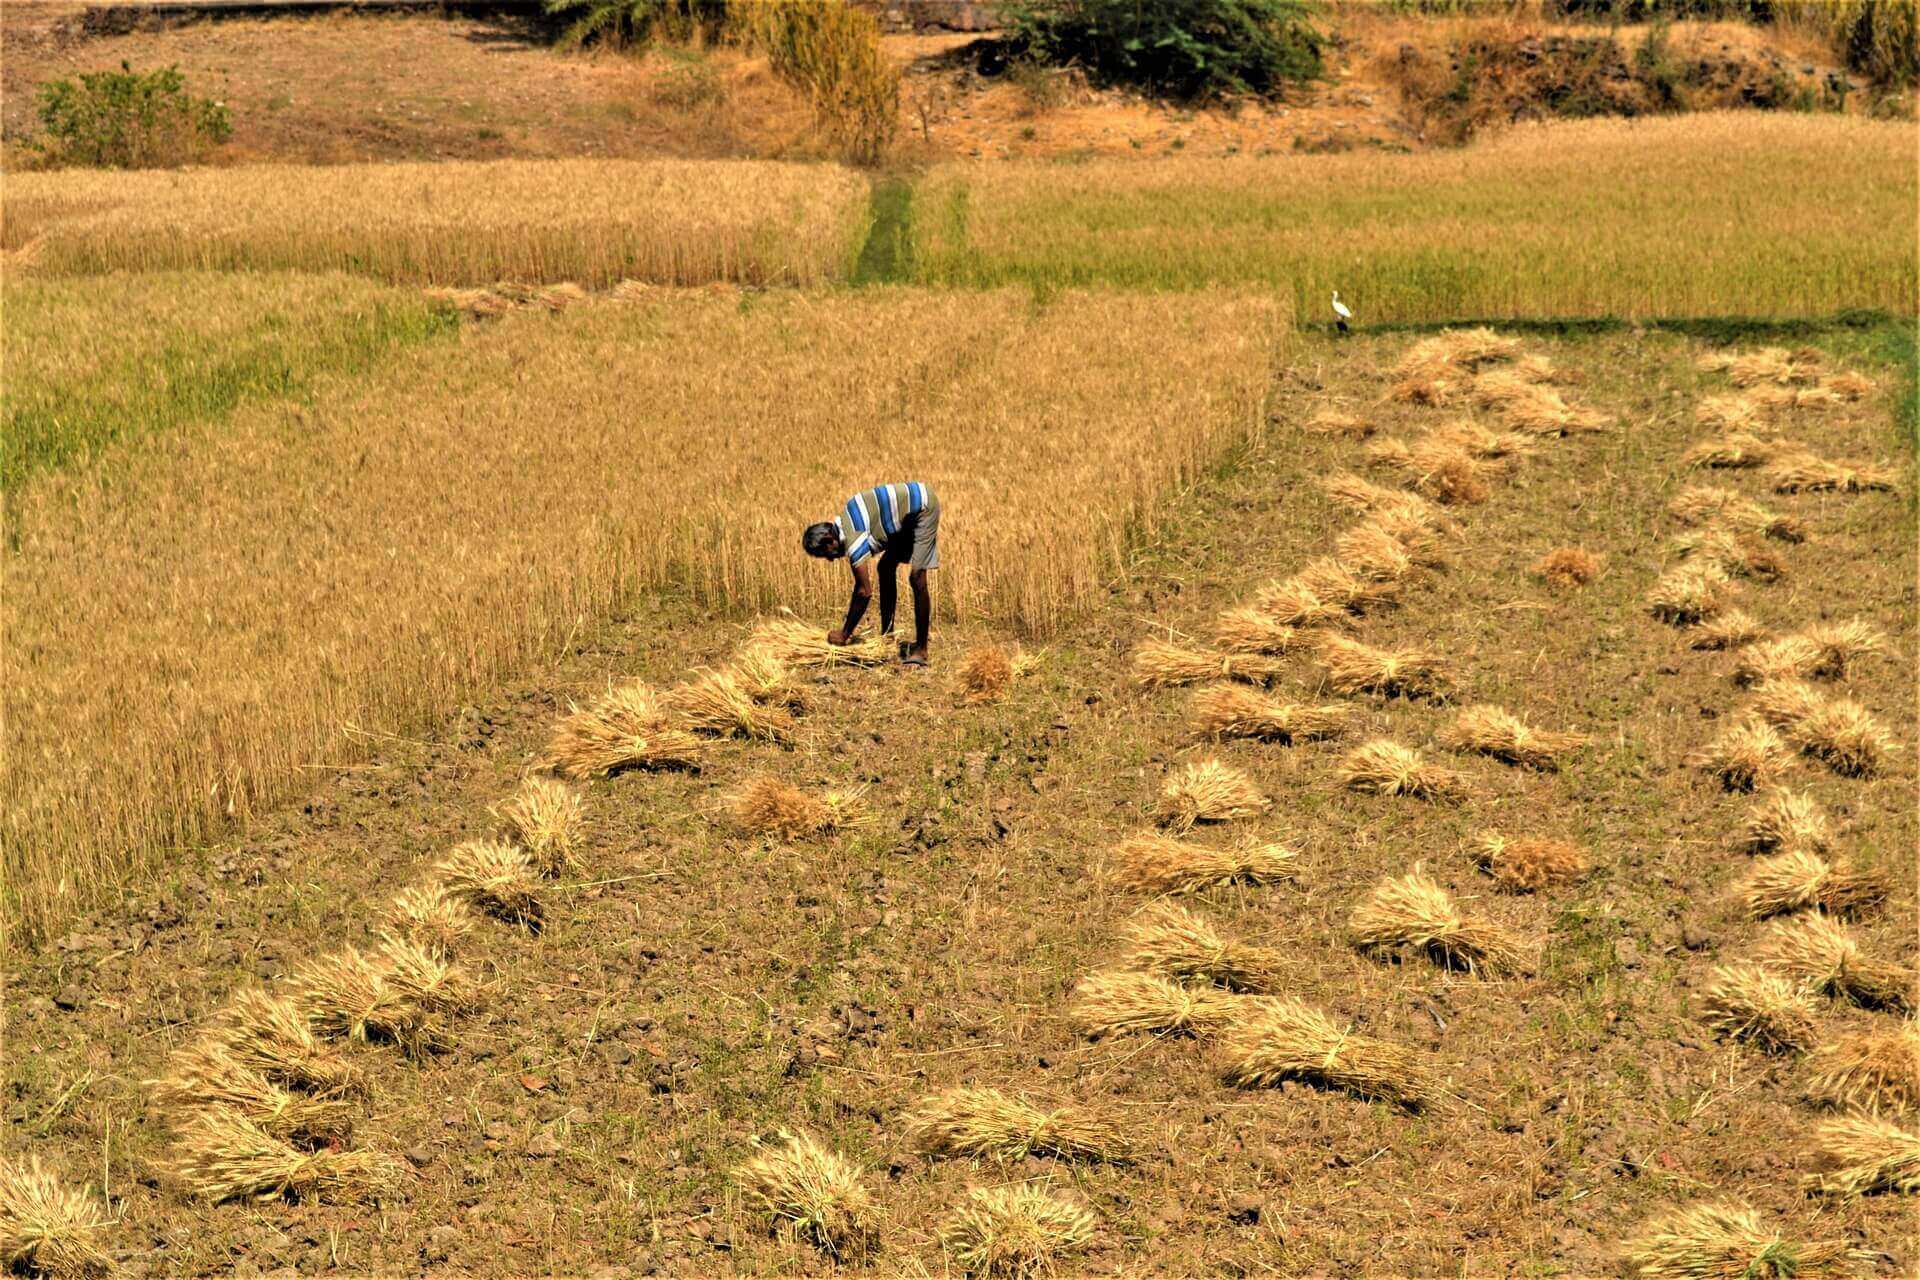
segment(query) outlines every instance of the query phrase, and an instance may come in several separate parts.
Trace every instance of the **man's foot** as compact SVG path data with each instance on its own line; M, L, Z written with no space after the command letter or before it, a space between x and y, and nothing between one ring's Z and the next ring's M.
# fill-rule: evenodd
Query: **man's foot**
M910 647L903 644L901 648L901 655L900 660L903 666L924 668L929 666L928 650L926 645L917 645Z

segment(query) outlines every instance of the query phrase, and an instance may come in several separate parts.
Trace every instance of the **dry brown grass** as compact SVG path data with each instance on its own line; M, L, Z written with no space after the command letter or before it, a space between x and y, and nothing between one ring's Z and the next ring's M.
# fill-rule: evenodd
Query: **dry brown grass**
M43 474L10 495L0 620L11 652L38 655L5 689L8 769L0 782L0 846L12 915L35 931L164 856L309 784L313 763L353 764L380 727L431 721L565 645L577 626L662 585L742 616L780 604L823 620L844 604L846 571L802 556L796 532L881 474L934 475L951 511L1034 511L1033 517L955 521L935 583L941 624L988 619L1024 636L1042 634L1104 599L1132 527L1150 527L1179 486L1254 424L1281 331L1275 304L1261 298L1060 294L1036 310L1025 292L891 290L860 297L773 292L744 308L732 296L661 289L637 303L594 302L551 315L517 314L399 355L367 377L329 383L309 398L253 405L185 445L116 458L110 479ZM586 742L564 768L581 776L661 755L655 722ZM713 449L713 424L746 404L779 406L778 415ZM926 370L919 353L953 342L987 355ZM320 500L328 518L287 539L284 514ZM829 434L895 443L824 455L809 443ZM828 622L796 624L823 647ZM52 763L84 756L99 776ZM679 760L699 750L680 738L666 755Z
M1442 697L1453 688L1454 682L1448 665L1440 655L1420 648L1380 648L1345 636L1323 635L1317 643L1318 656L1330 686L1340 693L1373 693L1391 697Z
M1702 1016L1709 1027L1727 1038L1747 1041L1769 1053L1801 1052L1811 1048L1817 1039L1816 1008L1799 986L1756 964L1741 963L1715 968L1703 999Z
M1920 1132L1887 1119L1866 1115L1850 1115L1820 1122L1814 1133L1815 1152L1828 1170L1809 1179L1809 1189L1828 1195L1855 1196L1881 1192L1906 1195L1920 1192Z
M1200 823L1218 823L1253 817L1266 812L1271 803L1247 774L1216 759L1205 759L1180 766L1169 773L1161 790L1160 817L1163 824L1176 831L1185 831Z
M1741 1204L1712 1203L1666 1212L1640 1228L1623 1251L1626 1259L1643 1280L1786 1280L1842 1272L1853 1254L1844 1241L1799 1241L1763 1225L1759 1213Z
M1591 868L1591 860L1586 851L1568 841L1545 838L1526 838L1512 839L1496 833L1485 833L1477 839L1472 850L1476 863L1483 868L1503 887L1517 893L1531 893L1584 876Z
M555 877L576 864L575 846L584 812L584 794L579 788L554 779L535 776L524 780L515 795L494 810L496 817L506 824L526 850L542 874Z
M1915 996L1916 975L1913 968L1870 958L1841 923L1817 911L1776 922L1761 951L1762 960L1792 976L1809 990L1842 998L1869 1008L1911 1009Z
M1096 1230L1096 1220L1088 1210L1036 1184L1024 1183L1016 1186L974 1189L939 1229L940 1242L965 1274L979 1276L1008 1276L1019 1280L1053 1272L1056 1258L1085 1246Z
M1156 832L1140 832L1118 843L1110 853L1112 877L1134 889L1150 893L1188 893L1223 884L1272 884L1296 878L1299 852L1280 842L1247 839L1216 846L1172 837Z
M1836 1107L1856 1108L1874 1113L1908 1111L1920 1107L1920 1025L1908 1020L1891 1030L1871 1030L1848 1034L1818 1047L1808 1058L1806 1092L1814 1100Z
M1725 609L1697 624L1690 630L1689 647L1699 650L1738 650L1767 637L1766 628L1752 615L1741 609Z
M1503 927L1461 914L1452 897L1417 866L1408 875L1382 880L1349 916L1348 933L1355 946L1371 951L1400 951L1409 948L1423 953L1435 963L1487 977L1531 970L1530 951L1521 940Z
M1221 738L1251 738L1289 744L1333 738L1344 732L1352 719L1350 709L1339 705L1319 706L1285 701L1241 685L1215 685L1196 690L1190 701L1190 716L1199 735Z
M84 1190L61 1181L42 1165L37 1155L0 1158L0 1262L10 1274L42 1276L52 1280L79 1280L106 1275L113 1267L113 1257L102 1247L101 1234L115 1225L115 1219Z
M1253 997L1240 997L1216 987L1188 987L1155 974L1131 970L1111 970L1089 974L1077 984L1069 1014L1075 1025L1088 1037L1099 1038L1135 1033L1159 1035L1195 1035L1215 1032L1230 1023L1243 1003Z
M1796 850L1756 861L1739 889L1749 911L1756 918L1813 909L1844 916L1857 915L1881 904L1890 889L1885 878L1874 871L1860 869L1845 861L1830 861L1808 850Z
M1317 1009L1289 997L1265 997L1253 1002L1227 1025L1219 1041L1225 1082L1238 1087L1273 1087L1293 1079L1415 1109L1434 1105L1443 1096L1431 1068L1421 1054L1405 1046L1355 1033Z
M1280 953L1270 948L1248 944L1225 937L1206 920L1184 906L1163 899L1150 905L1129 923L1123 937L1129 948L1127 964L1177 980L1209 983L1235 991L1256 993L1277 990L1287 965Z
M1604 562L1602 557L1578 547L1564 546L1547 551L1532 567L1532 572L1550 586L1561 589L1571 589L1585 586L1597 580L1603 570Z
M1124 1161L1131 1157L1132 1144L1113 1114L1104 1109L1076 1106L1044 1108L995 1088L957 1087L922 1100L902 1119L912 1148L929 1156L986 1157L1015 1162L1037 1154L1071 1160Z
M1849 494L1878 491L1895 492L1899 487L1899 474L1891 467L1851 461L1844 462L1823 458L1808 450L1780 448L1768 462L1762 478L1778 493L1833 492Z
M448 894L473 909L509 923L537 929L544 916L536 865L524 849L502 841L482 839L462 842L434 865L434 876Z
M706 749L700 738L671 721L655 690L642 681L632 681L613 688L584 708L576 707L556 724L542 764L570 778L581 779L608 775L629 768L650 769L694 767Z
M1770 781L1792 758L1787 743L1771 725L1758 718L1747 718L1723 731L1687 758L1687 763L1716 779L1725 790L1750 792Z
M747 780L729 799L729 808L736 822L750 832L772 834L787 839L836 832L870 824L874 819L861 791L831 787L818 797L772 776L764 775Z
M1455 802L1465 798L1469 789L1465 779L1455 771L1426 763L1421 752L1383 738L1364 743L1343 757L1338 768L1343 784L1353 791L1388 796L1404 796L1440 803Z
M232 1110L217 1108L195 1113L179 1127L171 1169L192 1194L211 1201L288 1199L348 1203L377 1199L396 1188L409 1173L403 1163L384 1153L365 1149L304 1151L271 1135Z
M856 1259L871 1249L878 1239L879 1209L858 1167L805 1133L788 1136L783 1147L770 1149L742 1164L734 1176L751 1206L770 1217L774 1226L813 1244L836 1259Z
M1684 489L1669 503L1668 511L1684 524L1695 525L1723 522L1745 532L1759 533L1776 540L1791 543L1804 543L1807 535L1805 525L1799 518L1771 510L1734 491L1715 486L1693 485Z
M1150 688L1177 686L1222 679L1264 684L1280 677L1286 670L1286 664L1255 652L1216 654L1186 649L1164 642L1150 640L1141 642L1134 651L1133 668L1136 679L1144 686Z
M745 284L814 284L843 277L866 227L867 184L856 172L834 166L726 161L544 160L244 168L109 174L78 170L18 175L5 194L5 248L34 244L37 270L73 274L168 269L349 271L404 283L486 286L499 281L576 282L600 288L630 277L677 286L728 280Z
M1743 828L1745 848L1751 851L1798 850L1825 852L1833 846L1833 824L1824 809L1807 793L1778 786L1748 809Z
M1541 771L1556 771L1565 757L1585 745L1588 740L1585 735L1534 729L1517 716L1503 708L1489 704L1477 704L1461 711L1454 721L1439 732L1438 741L1452 750L1486 755L1503 762Z
M1682 564L1664 573L1650 588L1645 597L1650 613L1657 619L1675 626L1693 626L1713 616L1724 606L1726 595L1734 586L1725 571L1715 564L1697 562Z

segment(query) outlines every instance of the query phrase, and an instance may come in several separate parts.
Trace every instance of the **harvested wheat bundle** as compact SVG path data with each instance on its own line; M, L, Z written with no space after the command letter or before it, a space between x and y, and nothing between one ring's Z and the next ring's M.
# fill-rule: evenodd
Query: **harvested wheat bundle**
M386 1154L366 1149L303 1151L271 1135L231 1109L217 1108L195 1113L180 1129L173 1170L193 1194L215 1202L239 1199L267 1200L281 1198L335 1202L356 1202L377 1197L393 1188L405 1174L404 1165Z
M1441 547L1440 529L1425 512L1411 509L1392 509L1372 513L1361 527L1373 527L1395 539L1418 568L1444 568L1447 562Z
M474 915L465 901L449 892L442 883L428 882L408 887L396 894L385 916L388 932L409 939L436 955L451 956L473 928Z
M382 934L377 956L384 968L387 985L404 998L430 1013L461 1011L472 1007L477 995L465 972L449 959L404 938Z
M1502 886L1516 893L1530 893L1583 876L1591 869L1591 862L1584 850L1565 840L1537 838L1511 839L1496 833L1483 833L1473 847L1474 860Z
M1513 713L1492 704L1477 704L1463 710L1452 724L1443 729L1438 737L1441 744L1453 750L1486 755L1503 762L1540 771L1557 771L1563 757L1585 745L1588 739L1585 735L1534 729Z
M1877 384L1873 379L1855 371L1845 370L1821 379L1818 386L1844 402L1857 402L1873 394L1877 389Z
M1776 922L1761 954L1764 961L1788 973L1811 991L1847 999L1866 1008L1912 1009L1917 977L1913 968L1869 958L1841 923L1820 912L1810 912L1790 919Z
M1247 839L1222 846L1211 846L1165 836L1157 832L1141 832L1121 841L1111 852L1112 877L1133 888L1150 893L1187 893L1223 884L1271 884L1295 878L1298 851L1281 843Z
M1821 714L1829 701L1822 693L1804 680L1785 678L1771 678L1766 680L1749 706L1760 719L1779 729L1790 731L1800 724ZM1747 667L1746 655L1742 655L1742 666Z
M1822 654L1818 646L1802 635L1791 635L1754 644L1739 655L1730 675L1735 683L1744 686L1754 686L1782 680L1796 682L1804 677L1820 662Z
M1399 539L1374 522L1369 521L1344 531L1335 539L1335 561L1351 573L1364 580L1375 582L1397 582L1410 576L1418 566L1413 555Z
M750 832L773 834L785 839L833 832L870 824L874 820L861 790L833 788L817 797L769 775L761 775L748 780L729 800L729 807L737 823Z
M461 843L434 866L434 875L449 894L474 909L509 923L538 927L544 915L534 863L526 851L504 841L481 839Z
M1111 970L1092 973L1078 983L1069 1016L1090 1039L1137 1032L1159 1035L1196 1035L1218 1031L1232 1019L1243 998L1214 987L1188 987L1152 973L1129 970Z
M1728 609L1704 620L1693 628L1689 643L1692 648L1700 650L1730 650L1739 649L1766 638L1765 629L1753 616L1741 609Z
M1363 613L1373 608L1394 603L1401 592L1403 574L1397 577L1370 572L1344 563L1334 557L1317 557L1301 568L1291 581L1297 582L1316 597L1354 613ZM1405 567L1411 571L1410 559Z
M1686 531L1669 540L1669 550L1684 560L1714 564L1730 575L1768 582L1777 581L1786 575L1786 562L1781 556L1724 523L1714 522L1700 528Z
M1422 1055L1405 1046L1354 1033L1322 1012L1291 997L1265 997L1253 1002L1222 1031L1220 1053L1225 1081L1232 1086L1266 1088L1293 1079L1415 1109L1434 1104L1442 1095Z
M1799 986L1754 963L1741 963L1715 968L1703 1000L1702 1017L1709 1027L1729 1039L1744 1040L1769 1053L1787 1053L1808 1050L1816 1040L1816 1008Z
M1356 947L1371 951L1413 948L1425 952L1436 964L1485 976L1530 971L1528 953L1521 941L1503 927L1461 915L1452 897L1417 865L1405 877L1383 879L1349 917L1349 933Z
M1441 514L1419 495L1376 485L1353 473L1338 473L1320 478L1319 484L1332 500L1339 504L1358 511L1375 515L1389 515L1417 521L1429 529L1442 527Z
M785 744L792 742L796 726L792 715L784 707L758 702L733 672L709 669L667 691L661 700L670 717L682 727L697 732Z
M1625 1256L1641 1280L1791 1280L1835 1271L1853 1255L1843 1241L1803 1241L1787 1239L1777 1230L1767 1230L1757 1212L1743 1205L1729 1203L1700 1205L1666 1213L1643 1227L1626 1247Z
M574 779L608 775L626 768L660 769L696 766L706 746L698 736L670 722L657 696L645 683L636 681L612 689L585 708L576 707L556 725L541 765Z
M782 707L793 712L805 711L806 696L798 681L793 667L770 645L750 641L734 653L727 667L738 684L756 702Z
M801 621L789 618L765 621L758 625L747 641L749 647L760 647L777 656L792 667L815 667L845 665L871 666L889 662L896 656L892 637L875 634L844 645L834 645L828 642L823 633Z
M1885 635L1860 619L1851 619L1842 622L1815 624L1799 634L1819 649L1819 658L1806 674L1815 678L1845 679L1853 663L1863 658L1884 653L1887 643Z
M1863 777L1876 773L1898 744L1860 704L1849 699L1826 697L1802 680L1775 680L1766 683L1754 701L1757 714L1781 728L1787 740L1803 754L1819 760L1842 776Z
M1055 1259L1085 1245L1095 1233L1096 1222L1090 1211L1035 1184L1023 1183L1016 1186L974 1189L939 1229L939 1240L963 1273L974 1276L1005 1276L1020 1280L1053 1272Z
M276 1082L317 1093L341 1092L364 1095L367 1087L362 1071L316 1037L299 1000L288 995L272 996L257 988L242 989L212 1020L198 1043L198 1051L226 1056L244 1068L258 1071Z
M1724 431L1720 434L1698 441L1682 455L1683 463L1690 466L1723 469L1739 469L1759 467L1771 461L1784 451L1801 447L1784 441L1763 439L1749 432Z
M1582 381L1578 371L1564 371L1554 364L1550 357L1537 354L1529 354L1521 357L1513 363L1512 371L1528 381L1543 383L1565 383Z
M1176 686L1225 679L1264 684L1284 674L1287 668L1282 661L1251 653L1216 654L1184 649L1165 642L1148 640L1140 643L1134 654L1133 668L1136 680L1147 688Z
M770 1216L775 1226L810 1242L838 1260L862 1256L877 1239L877 1208L857 1166L830 1150L808 1134L789 1135L783 1148L768 1150L741 1165L734 1176L751 1204Z
M1317 647L1320 662L1334 691L1345 693L1369 692L1389 696L1442 698L1454 684L1443 658L1429 651L1415 648L1388 649L1375 647L1345 636L1327 635L1320 638Z
M1433 406L1450 404L1462 386L1462 379L1446 375L1443 370L1429 369L1406 374L1395 381L1389 389L1389 400L1399 403Z
M1466 329L1447 329L1416 342L1404 353L1395 371L1404 374L1439 368L1453 368L1474 371L1484 365L1509 361L1518 353L1521 345L1519 339L1500 335L1486 325Z
M1684 524L1695 525L1723 522L1743 531L1759 533L1779 541L1798 543L1806 540L1806 531L1803 523L1795 517L1776 513L1729 489L1707 485L1693 485L1683 490L1668 505L1668 512Z
M1729 576L1717 565L1706 562L1682 563L1663 574L1650 588L1645 597L1650 613L1658 620L1677 626L1692 626L1710 618L1724 606L1724 595L1732 586Z
M1872 1030L1844 1035L1815 1049L1809 1057L1806 1093L1811 1099L1836 1107L1855 1108L1876 1114L1920 1109L1920 1025L1909 1019L1890 1031Z
M1800 849L1757 861L1740 888L1750 913L1757 919L1813 908L1840 915L1856 915L1878 905L1890 891L1886 879L1873 871L1859 869L1846 862L1831 862L1809 850Z
M1127 965L1175 979L1205 982L1235 991L1255 993L1276 990L1285 966L1282 956L1273 949L1234 941L1223 936L1203 918L1183 906L1163 899L1148 906L1128 926L1124 937L1131 948L1127 958Z
M1216 620L1214 638L1220 648L1230 654L1281 655L1292 649L1296 634L1296 628L1277 621L1269 614L1256 607L1241 607L1222 612Z
M1769 408L1749 396L1736 394L1705 397L1695 408L1695 418L1701 425L1724 433L1733 432L1750 433L1755 430L1764 429L1771 415Z
M1518 401L1530 398L1535 392L1537 382L1548 380L1529 376L1527 370L1518 367L1511 369L1495 369L1480 374L1474 378L1471 387L1471 398L1474 405L1480 408L1499 409Z
M1810 383L1818 379L1824 366L1824 356L1813 348L1804 348L1794 351L1776 347L1767 347L1754 352L1728 354L1721 366L1728 374L1734 385L1745 388L1763 384L1789 385Z
M962 702L968 705L979 705L997 701L1011 685L1015 675L1014 655L1000 645L988 643L973 646L964 655L959 668Z
M294 971L293 982L309 1024L322 1036L395 1043L414 1056L440 1049L443 1034L432 1018L432 1008L390 980L391 969L384 957L367 955L350 945L330 955L306 961Z
M1832 410L1846 403L1845 397L1822 384L1796 388L1765 386L1753 388L1747 392L1753 400L1770 409L1799 409Z
M1371 740L1350 752L1341 760L1340 769L1343 784L1353 791L1386 796L1406 796L1438 803L1454 802L1464 798L1468 790L1465 780L1455 771L1426 763L1421 752L1383 738Z
M1891 468L1873 464L1834 461L1822 458L1808 450L1800 449L1792 451L1780 450L1763 473L1765 481L1778 493L1824 492L1855 493L1874 491L1897 491L1899 474Z
M1920 1192L1920 1131L1875 1116L1855 1114L1824 1121L1816 1128L1815 1143L1822 1162L1831 1171L1809 1178L1809 1187L1822 1194L1855 1196L1878 1192L1909 1194Z
M1335 737L1345 731L1351 715L1343 706L1316 706L1284 701L1243 686L1223 684L1204 687L1193 694L1190 706L1192 720L1199 734L1220 738L1251 738L1291 744Z
M1687 758L1687 763L1717 779L1725 790L1750 792L1771 778L1789 762L1790 754L1786 742L1775 729L1760 718L1747 718L1729 728Z
M1578 547L1564 546L1547 551L1532 567L1533 574L1541 578L1550 586L1562 589L1576 588L1588 585L1600 576L1604 563L1601 557Z
M1363 439L1373 434L1375 426L1345 412L1322 408L1314 414L1304 424L1305 430L1315 434L1341 436L1358 439Z
M1560 437L1576 432L1593 433L1607 431L1613 422L1599 411L1571 404L1558 393L1544 386L1532 386L1527 394L1507 401L1499 410L1505 420L1515 431L1531 436Z
M512 830L542 873L549 876L557 875L575 864L574 847L584 810L584 798L581 789L552 778L534 776L524 780L518 792L494 810L495 816Z
M1354 612L1338 598L1323 597L1299 574L1292 577L1267 583L1256 592L1252 609L1267 618L1273 626L1290 628L1323 627L1350 623Z
M0 1157L0 1264L10 1274L46 1277L50 1280L79 1280L107 1275L113 1265L113 1258L101 1246L97 1236L117 1223L85 1190L62 1182L44 1167L37 1156Z
M1486 477L1492 469L1465 450L1435 443L1416 449L1413 453L1408 483L1417 493L1447 506L1475 505L1486 501L1491 492Z
M1119 1162L1129 1159L1132 1144L1109 1114L1091 1108L1068 1106L1044 1110L1025 1099L991 1088L953 1088L924 1100L903 1119L910 1145L928 1156L979 1157L1018 1160L1037 1155Z
M1830 820L1823 809L1806 793L1775 787L1765 799L1750 808L1744 826L1745 848L1750 851L1797 850L1826 851L1832 847L1832 829Z
M1405 441L1397 437L1382 437L1368 442L1362 453L1367 465L1401 473L1410 472L1413 467L1411 448Z
M1270 808L1271 802L1246 774L1216 759L1205 759L1181 766L1168 776L1162 788L1160 814L1162 823L1175 831L1185 831L1202 822L1224 822L1258 815Z
M311 1094L291 1092L254 1069L243 1065L216 1045L194 1046L176 1054L170 1062L172 1072L166 1077L144 1082L159 1105L184 1111L218 1108L231 1110L275 1138L307 1146L343 1144L351 1139L357 1106L344 1094Z

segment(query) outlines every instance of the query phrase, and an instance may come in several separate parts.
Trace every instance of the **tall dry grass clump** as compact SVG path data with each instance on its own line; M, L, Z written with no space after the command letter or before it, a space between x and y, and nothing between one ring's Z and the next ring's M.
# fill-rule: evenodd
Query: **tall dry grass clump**
M1227 938L1193 910L1164 899L1149 906L1128 925L1122 938L1128 947L1127 964L1180 981L1202 982L1241 992L1263 992L1276 990L1287 965L1278 951Z
M87 1191L61 1181L44 1167L37 1156L0 1157L0 1261L10 1273L43 1276L53 1280L83 1280L106 1275L113 1266L113 1258L102 1246L101 1235L115 1224L115 1220Z
M1296 878L1299 851L1283 843L1252 838L1221 845L1210 845L1153 832L1139 832L1117 843L1109 857L1112 877L1133 889L1155 894L1188 893L1224 884L1272 884Z
M1422 952L1439 965L1485 976L1525 972L1530 966L1529 950L1517 936L1500 926L1462 914L1452 897L1417 866L1405 876L1385 879L1350 914L1347 930L1356 947L1373 951L1411 949Z
M1157 1035L1195 1035L1215 1032L1230 1023L1244 999L1219 988L1187 986L1155 974L1133 970L1109 970L1087 975L1076 987L1069 1013L1072 1020L1088 1037L1101 1038L1133 1033Z
M1764 1225L1757 1211L1737 1203L1709 1203L1666 1212L1640 1228L1624 1250L1625 1257L1641 1280L1784 1280L1840 1273L1853 1254L1842 1240L1800 1242Z
M598 289L631 278L663 285L697 285L720 281L757 285L816 285L845 277L868 226L868 190L860 174L830 166L773 162L562 159L302 166L111 173L80 170L9 175L1 248L35 245L36 271L86 275L122 270L341 271L409 284L489 286L499 281L574 282Z
M1147 640L1134 650L1133 667L1135 678L1146 688L1172 687L1223 679L1265 684L1284 675L1286 668L1284 663L1262 655L1263 650L1215 654L1186 649L1166 642Z
M1702 1016L1707 1025L1726 1038L1746 1041L1770 1053L1802 1052L1812 1047L1817 1037L1816 1008L1800 987L1759 965L1744 963L1716 967L1703 999Z
M785 839L842 831L871 824L873 817L861 790L833 787L816 796L772 776L762 775L748 780L729 799L729 808L736 822L749 832L772 834Z
M1044 1108L995 1088L960 1087L924 1099L903 1118L910 1144L923 1154L954 1157L988 1157L1015 1162L1037 1154L1071 1160L1123 1161L1130 1157L1131 1144L1121 1126L1105 1110L1076 1106Z
M1824 1195L1856 1196L1879 1192L1907 1195L1920 1192L1920 1131L1903 1123L1866 1114L1855 1114L1821 1122L1815 1129L1815 1152L1828 1170L1809 1179L1809 1188Z
M584 794L579 788L554 779L535 776L527 778L513 796L494 810L496 817L510 829L543 875L557 876L576 864L575 846L584 812Z
M1036 1184L1024 1183L1016 1186L974 1189L939 1229L940 1242L965 1275L1024 1278L1052 1273L1057 1259L1084 1246L1095 1233L1096 1220L1088 1210Z
M739 1166L734 1176L751 1206L768 1215L777 1228L808 1241L836 1259L857 1259L877 1242L879 1209L857 1166L805 1133L788 1136L784 1146L767 1150Z
M1873 1113L1910 1111L1920 1106L1920 1025L1908 1019L1891 1030L1872 1029L1847 1034L1816 1048L1807 1060L1806 1092L1810 1098L1830 1106L1856 1108Z
M1442 1095L1429 1065L1417 1051L1391 1042L1357 1034L1320 1011L1290 997L1265 997L1251 1004L1227 1026L1220 1039L1220 1058L1226 1083L1239 1087L1273 1087L1291 1079L1417 1109L1436 1103Z
M287 1199L347 1203L377 1199L394 1190L409 1173L403 1164L385 1153L363 1149L305 1151L271 1135L230 1109L217 1108L194 1113L177 1131L171 1170L192 1194L210 1201Z
M1489 756L1502 762L1540 771L1556 771L1566 756L1584 746L1588 740L1585 735L1535 729L1506 709L1489 704L1478 704L1464 709L1453 722L1440 731L1439 742L1450 749Z
M1189 705L1191 721L1199 735L1220 738L1249 738L1291 744L1337 737L1346 730L1352 717L1348 708L1340 706L1320 706L1284 701L1243 686L1215 685L1195 691Z
M1757 918L1815 909L1843 916L1860 914L1881 904L1891 887L1885 877L1873 871L1858 868L1846 861L1831 861L1802 848L1756 861L1739 890L1751 915Z
M1819 911L1776 922L1761 952L1762 961L1786 973L1811 991L1839 997L1870 1008L1912 1009L1916 993L1916 972L1908 966L1877 960L1867 955L1843 924Z
M813 107L818 123L844 159L855 164L874 165L886 158L899 124L900 69L882 48L876 16L836 0L759 0L730 10L730 24L756 50L765 54L774 73L800 90Z
M1469 793L1466 781L1459 773L1441 766L1428 764L1420 751L1383 738L1364 743L1343 757L1338 770L1345 786L1357 792L1389 796L1404 796L1440 803L1458 802Z
M1177 832L1184 832L1201 823L1219 823L1257 816L1267 811L1272 802L1244 772L1211 758L1182 765L1170 772L1162 787L1160 803L1160 818L1163 824Z

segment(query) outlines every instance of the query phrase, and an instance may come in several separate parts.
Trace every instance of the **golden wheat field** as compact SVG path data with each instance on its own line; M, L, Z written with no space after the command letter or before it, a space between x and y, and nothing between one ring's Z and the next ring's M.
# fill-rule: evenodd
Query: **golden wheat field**
M1445 320L1468 316L1807 315L1870 307L1912 315L1916 288L1911 215L1920 191L1911 125L1783 114L1717 113L1661 119L1525 126L1474 148L1422 154L1158 159L1148 170L1133 162L950 164L935 168L916 195L916 250L923 279L949 283L1123 284L1130 287L1184 288L1224 282L1265 283L1292 292L1301 315L1324 316L1330 290L1338 288L1363 320Z
M253 168L123 173L68 171L9 175L1 208L0 245L34 270L73 273L125 270L199 269L349 271L398 282L461 285L507 280L605 285L629 278L679 286L720 280L753 284L812 284L844 276L865 237L868 198L865 178L840 166L758 162L556 160Z
M801 556L799 528L832 513L853 490L897 474L930 482L953 513L938 593L943 614L1044 633L1097 594L1130 529L1149 527L1170 490L1254 423L1280 335L1281 311L1261 298L1064 295L1041 307L1022 294L881 290L855 295L634 293L556 315L513 315L454 344L418 348L338 393L242 413L209 439L165 438L122 465L41 478L13 501L4 620L9 651L6 863L11 909L36 928L97 892L119 872L286 791L302 765L350 751L366 732L442 710L645 588L675 586L732 615L779 605L826 616L844 601L844 578Z

